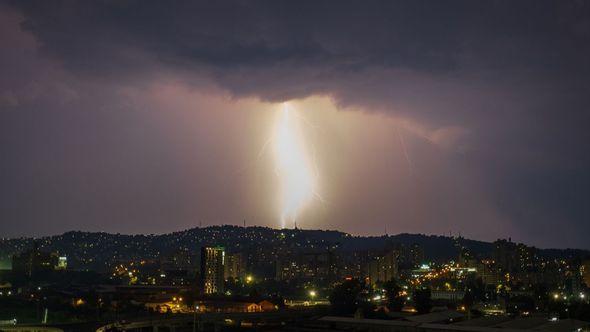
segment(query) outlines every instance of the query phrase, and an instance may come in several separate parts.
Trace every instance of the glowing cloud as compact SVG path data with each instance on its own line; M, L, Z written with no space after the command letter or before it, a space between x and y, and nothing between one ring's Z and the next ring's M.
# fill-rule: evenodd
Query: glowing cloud
M285 227L287 223L292 223L296 222L298 212L315 196L316 176L313 171L312 165L306 153L304 143L299 126L300 118L296 115L295 110L291 109L287 103L284 103L276 121L274 143L275 141L276 167L276 171L281 183L281 217L281 227Z

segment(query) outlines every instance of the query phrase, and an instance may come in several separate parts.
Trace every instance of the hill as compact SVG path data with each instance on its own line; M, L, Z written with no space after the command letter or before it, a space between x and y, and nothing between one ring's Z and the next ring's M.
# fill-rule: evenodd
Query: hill
M157 235L131 235L73 231L59 235L36 238L0 239L0 260L8 260L14 254L32 247L35 242L43 250L57 252L67 256L70 267L78 269L104 270L114 262L130 260L156 260L181 250L190 255L196 255L201 246L210 245L223 245L228 252L267 253L276 253L281 250L302 251L314 251L329 250L340 252L382 250L388 247L403 245L407 246L416 244L422 247L426 258L432 261L445 261L458 258L458 247L464 248L477 257L491 257L494 247L493 243L454 237L416 234L403 234L375 237L355 236L339 231L327 230L275 229L264 227L242 227L227 225L188 229L183 231ZM538 251L541 256L553 257L588 256L588 251L573 249L562 250L558 249L544 249Z

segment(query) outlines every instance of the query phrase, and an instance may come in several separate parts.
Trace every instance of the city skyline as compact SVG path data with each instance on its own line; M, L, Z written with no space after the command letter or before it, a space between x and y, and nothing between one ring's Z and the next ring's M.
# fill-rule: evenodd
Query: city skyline
M590 129L590 0L215 0L142 1L138 0L0 0L0 331L94 332L137 331L165 332L294 331L321 332L590 332Z
M5 237L57 235L71 230L133 234L165 234L201 225L243 224L277 228L332 229L362 236L389 233L458 234L485 242L505 238L544 248L589 248L590 208L586 201L590 194L589 122L590 118L590 5L577 1L465 2L368 1L365 5L346 1L174 3L89 2L0 1L0 150L3 156L0 172L0 233Z

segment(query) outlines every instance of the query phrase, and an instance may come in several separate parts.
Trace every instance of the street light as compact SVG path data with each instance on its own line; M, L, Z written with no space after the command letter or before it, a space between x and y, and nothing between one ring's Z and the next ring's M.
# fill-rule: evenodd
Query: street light
M314 300L317 295L316 291L314 290L310 290L309 293L309 295L312 301Z

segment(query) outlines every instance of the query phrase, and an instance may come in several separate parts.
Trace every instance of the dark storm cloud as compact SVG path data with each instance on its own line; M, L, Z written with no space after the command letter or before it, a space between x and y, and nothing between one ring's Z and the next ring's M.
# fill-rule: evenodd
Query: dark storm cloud
M163 3L128 1L112 1L89 3L28 1L15 3L26 14L25 28L33 32L41 41L45 50L62 58L66 64L77 70L120 70L129 63L125 50L133 49L146 51L162 62L176 63L187 67L201 65L232 69L243 66L265 68L277 65L319 65L337 69L357 70L372 66L398 67L422 70L451 70L472 63L498 69L505 67L536 67L553 70L563 67L588 71L588 65L579 66L590 46L586 42L589 36L588 5L582 2L526 1L515 3L506 1L482 3L464 2L413 2L371 1L360 7L358 3L335 1L284 2L280 1L254 2L175 2L174 7Z
M587 56L590 52L590 6L584 2L526 1L516 3L507 1L480 3L469 2L391 1L372 1L361 4L341 1L267 2L177 2L172 6L159 2L112 1L90 3L16 2L26 17L23 27L37 37L43 51L62 61L65 67L78 74L96 77L121 77L123 72L131 77L148 75L155 65L187 73L205 75L237 95L255 96L275 101L321 93L329 94L345 104L371 105L375 108L396 108L398 113L411 112L413 117L425 115L430 121L463 122L477 112L470 109L482 104L480 97L530 100L577 88L578 95L587 92L586 78L590 72Z
M8 5L23 16L22 28L34 36L41 53L60 64L75 81L117 83L123 81L140 82L164 71L172 72L189 84L198 84L203 80L213 82L236 96L254 96L265 100L278 101L320 94L330 95L342 106L359 106L364 109L413 119L435 129L461 128L470 134L458 137L450 152L452 163L479 170L494 198L494 204L516 224L524 239L532 229L548 231L557 225L567 225L571 236L589 232L590 208L582 202L590 193L590 158L586 152L590 139L587 128L590 98L590 4L582 1L363 1L307 1L165 2L121 1L81 2L16 1ZM568 241L554 242L540 234L541 242L567 245ZM5 103L15 103L11 94L4 94ZM573 243L584 245L579 235ZM59 94L68 96L64 87Z

